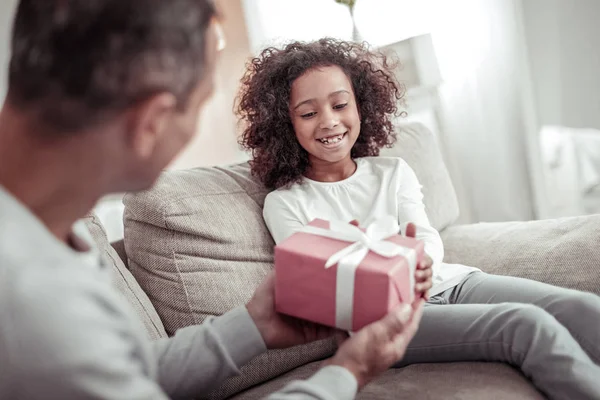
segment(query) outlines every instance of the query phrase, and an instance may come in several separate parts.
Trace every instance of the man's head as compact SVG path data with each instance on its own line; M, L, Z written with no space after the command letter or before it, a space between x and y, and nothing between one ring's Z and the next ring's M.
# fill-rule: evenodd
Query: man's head
M116 174L121 180L114 189L127 190L141 189L152 183L158 174L189 141L196 130L197 119L201 106L212 92L214 68L217 54L218 30L215 22L216 10L211 0L21 0L17 10L13 33L7 102L11 109L27 117L35 125L43 128L39 133L55 141L80 139L84 135L94 136L96 142L101 134L112 141L100 146L120 169Z

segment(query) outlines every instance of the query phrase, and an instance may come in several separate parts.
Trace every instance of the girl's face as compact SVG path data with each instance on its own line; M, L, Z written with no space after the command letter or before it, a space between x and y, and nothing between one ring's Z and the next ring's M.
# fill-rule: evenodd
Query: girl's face
M351 150L357 139L360 131L360 118L351 82L341 68L337 66L327 66L309 70L295 80L292 84L290 98L290 116L297 139L302 147L308 152L311 165L322 163L337 163L346 159L350 159Z

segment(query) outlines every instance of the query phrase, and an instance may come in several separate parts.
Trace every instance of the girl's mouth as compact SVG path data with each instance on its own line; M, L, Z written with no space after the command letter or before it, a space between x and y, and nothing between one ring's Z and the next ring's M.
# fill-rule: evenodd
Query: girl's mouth
M315 139L324 145L326 147L335 147L347 136L347 132L344 133L335 135L331 135L323 138Z

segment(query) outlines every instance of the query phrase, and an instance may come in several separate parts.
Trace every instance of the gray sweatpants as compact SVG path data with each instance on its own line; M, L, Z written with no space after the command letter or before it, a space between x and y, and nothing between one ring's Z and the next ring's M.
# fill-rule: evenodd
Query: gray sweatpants
M600 297L593 294L561 288L530 280L475 272L466 277L459 285L431 299L425 308L421 325L404 358L396 367L417 363L463 361L495 361L507 363L519 368L541 392L551 399L579 400L600 399Z

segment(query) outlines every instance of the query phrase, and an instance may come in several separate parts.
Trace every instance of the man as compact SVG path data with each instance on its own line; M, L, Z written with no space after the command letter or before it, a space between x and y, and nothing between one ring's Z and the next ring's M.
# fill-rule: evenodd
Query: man
M274 311L273 275L268 277L247 305L203 324L182 329L173 338L150 343L126 303L111 287L110 271L103 264L86 231L78 221L104 194L148 188L193 135L200 110L211 94L219 42L218 15L210 0L22 0L18 6L13 33L7 98L0 114L0 399L141 399L190 398L207 391L239 370L240 366L267 349L293 346L335 334L331 329L281 317ZM401 358L418 325L421 313L421 303L412 308L405 306L347 339L323 368L307 381L295 382L270 397L274 399L350 399L367 382Z

